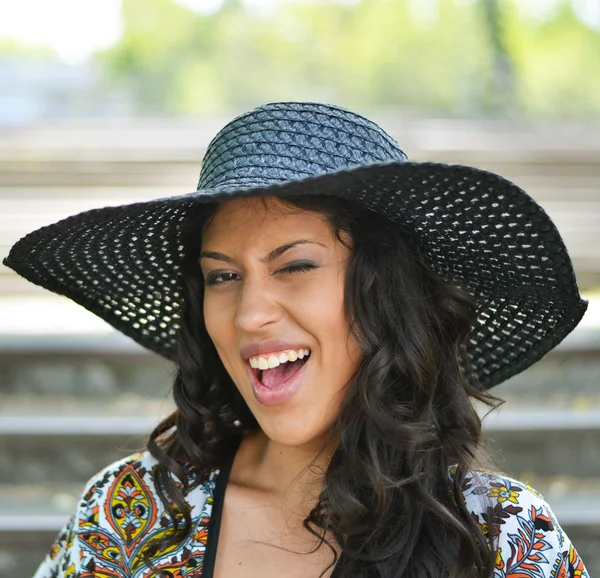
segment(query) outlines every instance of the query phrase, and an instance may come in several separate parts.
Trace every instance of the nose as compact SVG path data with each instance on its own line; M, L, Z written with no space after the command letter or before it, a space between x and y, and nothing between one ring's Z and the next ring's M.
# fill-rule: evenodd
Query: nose
M278 304L272 291L269 290L268 285L255 276L251 279L247 275L240 292L235 317L235 326L242 331L249 333L255 333L260 331L270 324L275 323L281 319L283 312L281 308Z

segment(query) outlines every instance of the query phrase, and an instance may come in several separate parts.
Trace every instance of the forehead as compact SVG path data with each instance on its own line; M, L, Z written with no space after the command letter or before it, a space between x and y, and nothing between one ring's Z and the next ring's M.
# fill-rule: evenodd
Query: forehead
M243 241L245 243L254 243L264 241L274 237L297 235L312 236L331 236L331 228L323 215L312 211L307 211L297 207L285 205L275 197L237 199L223 203L219 205L211 220L204 228L202 234L203 244L212 243Z

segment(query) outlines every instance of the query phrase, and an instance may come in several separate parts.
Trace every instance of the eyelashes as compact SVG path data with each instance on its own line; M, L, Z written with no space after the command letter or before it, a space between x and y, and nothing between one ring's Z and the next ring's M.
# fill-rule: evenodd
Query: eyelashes
M311 263L301 263L299 264L291 265L283 268L278 271L277 274L289 274L299 272L303 272L319 268L317 266ZM235 279L229 279L218 281L225 276L234 276L238 274L224 271L224 273L218 273L207 276L205 283L207 286L228 284Z
M287 267L281 270L281 272L286 272L290 273L295 272L299 272L311 270L316 268L318 267L311 263L305 263L303 264L295 265Z

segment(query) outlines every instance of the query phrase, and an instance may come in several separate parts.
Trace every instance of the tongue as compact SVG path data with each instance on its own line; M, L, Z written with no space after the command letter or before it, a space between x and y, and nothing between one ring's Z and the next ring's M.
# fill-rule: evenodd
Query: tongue
M261 375L259 375L259 379L264 386L268 388L275 388L288 379L305 363L307 358L299 359L293 362L286 362L274 368L263 370Z

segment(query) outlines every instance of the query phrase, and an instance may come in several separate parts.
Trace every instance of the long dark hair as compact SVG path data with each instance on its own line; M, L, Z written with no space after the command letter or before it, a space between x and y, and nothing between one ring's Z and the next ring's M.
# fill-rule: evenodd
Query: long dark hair
M388 219L348 201L322 195L279 198L285 210L317 211L331 226L340 243L344 232L352 238L352 254L348 267L344 298L345 314L364 355L358 369L346 387L345 396L325 448L331 439L338 440L324 477L324 486L318 502L304 521L304 527L332 549L336 564L338 555L325 536L333 535L342 554L341 576L355 578L370 577L438 578L446 574L463 578L490 578L494 572L495 546L491 529L484 535L464 505L461 490L467 474L474 468L489 468L492 464L483 449L480 421L472 400L494 407L502 401L478 386L465 356L465 343L477 315L477 300L467 291L435 274L409 235ZM205 328L203 313L203 281L198 262L202 228L209 224L219 205L204 205L197 208L186 224L182 273L185 282L173 394L177 409L152 432L147 448L158 461L153 483L175 526L167 542L177 543L191 532L191 515L185 496L190 489L208 479L211 471L230 460L243 434L260 427L224 367Z

